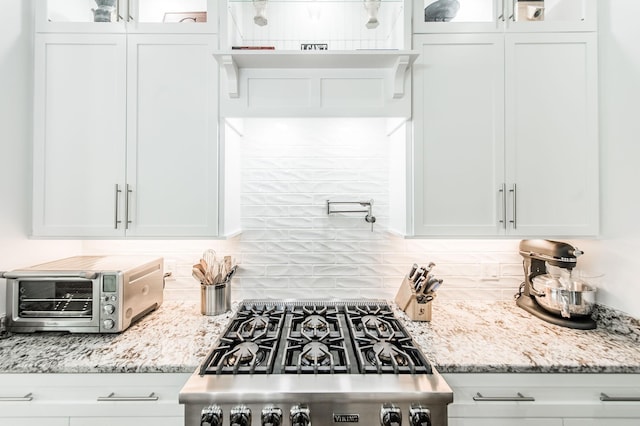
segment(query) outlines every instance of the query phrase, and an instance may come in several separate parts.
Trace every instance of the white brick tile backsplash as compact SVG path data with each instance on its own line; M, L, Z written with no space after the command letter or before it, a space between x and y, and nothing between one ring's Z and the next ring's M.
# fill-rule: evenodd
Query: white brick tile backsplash
M329 252L322 253L294 253L288 255L288 259L289 263L294 264L319 264L336 263L337 255Z
M244 205L243 208L243 218L274 218L287 217L289 214L289 206L277 206L255 205Z
M353 265L364 264L370 264L379 265L383 263L382 260L383 256L379 253L367 253L349 252L345 252L335 256L335 262L339 264L349 264Z
M363 289L378 288L382 288L382 280L377 277L348 277L342 276L336 279L336 284L338 288L359 288Z
M360 250L360 242L356 241L314 241L312 245L312 251L318 252L323 251L327 251L339 253L352 252Z
M144 253L164 256L167 264L171 264L176 278L166 290L175 298L199 298L199 285L191 276L191 268L206 248L214 248L220 256L233 255L239 263L239 271L234 279L232 296L235 301L245 298L309 298L313 297L346 298L368 297L392 299L413 262L423 265L432 260L437 264L434 273L445 280L439 298L480 300L511 299L522 279L522 260L518 253L518 240L483 240L402 239L384 231L389 217L389 144L386 121L378 119L245 119L241 149L241 222L244 233L230 240L162 241L84 241L82 250L87 254ZM362 213L327 215L327 199L334 201L374 201L373 214L377 219L372 232ZM497 263L500 276L494 281L481 280L482 263ZM437 316L437 298L434 312Z
M334 276L338 277L353 276L358 276L358 268L353 265L313 265L313 275L318 276Z
M306 265L296 264L294 265L288 264L286 265L270 265L266 267L266 275L271 276L286 276L295 277L302 276L309 277L314 275L313 273L314 265Z

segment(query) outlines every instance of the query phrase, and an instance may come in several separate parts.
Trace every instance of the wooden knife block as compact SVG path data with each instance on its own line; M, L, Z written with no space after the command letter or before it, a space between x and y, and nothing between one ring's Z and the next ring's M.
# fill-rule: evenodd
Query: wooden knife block
M408 315L411 320L416 321L431 321L432 311L432 306L431 302L418 302L416 293L408 276L405 276L397 293L395 299L396 304Z

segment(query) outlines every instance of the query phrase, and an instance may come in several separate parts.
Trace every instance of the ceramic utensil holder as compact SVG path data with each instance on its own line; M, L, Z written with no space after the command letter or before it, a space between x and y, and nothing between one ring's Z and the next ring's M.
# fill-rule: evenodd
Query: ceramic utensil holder
M213 285L206 285L201 283L201 313L204 315L213 316L222 314L229 311L231 307L231 292L230 279L225 282Z
M395 300L396 304L408 315L411 320L416 321L431 321L432 311L432 301L419 301L418 297L408 276L405 276L396 295ZM431 294L431 296L435 296L435 294Z

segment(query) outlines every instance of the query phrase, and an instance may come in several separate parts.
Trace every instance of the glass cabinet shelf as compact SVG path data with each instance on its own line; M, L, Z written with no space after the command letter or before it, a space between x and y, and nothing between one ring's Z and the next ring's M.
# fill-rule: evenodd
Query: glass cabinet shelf
M37 2L37 12L36 19L38 32L84 32L147 31L154 28L161 31L171 29L167 32L213 32L212 29L217 29L217 2L213 0L43 0Z
M597 28L596 12L597 0L414 0L413 24L415 33L495 31L563 31L572 30L591 31Z
M232 0L227 3L227 48L246 46L264 46L282 50L298 50L307 48L333 50L376 49L401 49L405 47L405 4L403 0L278 0Z

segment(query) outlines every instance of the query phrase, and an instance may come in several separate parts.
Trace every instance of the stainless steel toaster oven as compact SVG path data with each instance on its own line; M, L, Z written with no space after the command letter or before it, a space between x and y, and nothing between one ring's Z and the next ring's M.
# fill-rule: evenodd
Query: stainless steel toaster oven
M7 301L6 324L8 332L63 331L75 333L117 333L123 331L136 321L162 304L164 282L163 259L144 256L76 256L0 274L7 279Z

